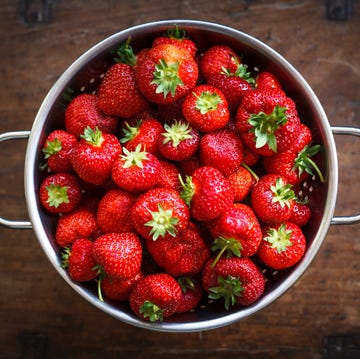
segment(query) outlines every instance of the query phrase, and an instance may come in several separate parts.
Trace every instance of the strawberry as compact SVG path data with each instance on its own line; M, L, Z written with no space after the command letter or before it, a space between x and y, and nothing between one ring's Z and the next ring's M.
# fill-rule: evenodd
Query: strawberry
M261 228L257 218L251 207L245 204L236 203L214 220L210 226L210 231L215 239L212 248L213 251L221 250L218 254L218 259L225 251L229 255L235 255L243 257L249 257L255 254L262 238Z
M92 254L97 264L99 272L111 277L126 280L132 278L139 273L142 260L142 246L139 237L135 234L131 232L122 233L109 233L99 236L93 243Z
M90 281L96 278L96 271L93 270L96 264L92 256L92 246L93 242L86 238L80 238L75 240L71 247L66 247L63 252L62 257L62 267L68 270L69 276L75 281L79 282Z
M187 38L186 32L184 29L180 29L176 24L173 28L167 30L164 35L155 38L152 43L152 47L162 44L170 44L186 50L190 53L192 57L195 57L197 51L197 47L194 41Z
M149 240L156 240L160 237L167 238L175 237L188 227L190 218L189 210L186 204L177 191L169 188L159 188L151 189L140 196L135 202L131 210L131 217L132 223L136 231L143 237Z
M210 258L204 267L202 275L202 283L203 287L208 294L209 299L217 300L224 299L224 305L227 311L234 305L248 306L255 302L263 294L265 287L265 279L263 274L250 258L226 257L219 259L217 263L213 266L214 259Z
M203 54L200 60L200 71L202 76L207 82L212 75L221 73L224 69L232 73L235 73L241 61L240 58L234 50L228 46L224 45L214 45L206 50Z
M308 204L307 203L303 203L297 200L296 200L294 204L293 210L289 219L289 222L293 223L301 227L305 226L309 221L311 217L311 210Z
M65 213L70 212L78 206L81 200L82 194L82 190L77 177L69 173L55 173L47 176L40 185L39 194L40 201L43 207L48 211L52 213Z
M207 83L208 84L218 88L224 95L228 103L229 110L231 114L235 114L237 109L244 94L248 91L252 90L252 85L255 81L247 70L247 66L243 64L239 64L235 72L230 71L229 69L223 68L221 72L213 74L208 78Z
M202 286L201 281L190 277L179 277L177 280L180 285L182 291L182 295L179 301L177 306L176 313L184 313L192 310L198 306L202 298L203 294L203 290Z
M159 153L158 145L162 138L163 129L163 125L153 116L149 112L145 112L133 119L124 123L126 125L122 128L123 132L123 137L119 138L121 143L128 151L135 151L136 147L140 144L145 147L146 151L156 156L159 156L160 152Z
M304 255L306 247L306 239L300 227L293 223L286 222L272 226L265 226L263 229L263 238L258 249L257 256L264 264L273 269L285 269L294 266Z
M65 214L60 217L56 226L55 237L56 242L60 247L64 248L70 246L74 243L76 239L81 238L86 238L93 239L97 237L98 233L98 228L96 220L94 213L86 209L80 208L69 213Z
M265 170L269 173L273 173L281 175L286 178L293 186L302 182L310 175L314 177L314 170L322 183L324 182L324 178L319 168L312 158L321 150L320 145L309 146L312 138L310 130L307 126L300 124L301 131L293 146L289 149L273 156L263 158L263 163Z
M292 185L284 177L274 174L268 174L261 177L255 185L253 186L251 194L251 205L258 218L262 221L269 224L285 222L289 219L294 207L295 199L295 194L292 189Z
M190 53L186 50L170 44L160 44L149 49L144 58L136 67L136 81L139 88L148 101L158 104L170 103L175 101L184 96L196 85L198 77L198 65Z
M185 184L181 179L183 189L181 192L181 196L189 206L192 217L197 220L202 221L206 221L214 219L229 208L233 202L234 195L229 182L218 169L207 166L203 166L196 169L191 176L187 176Z
M264 71L265 72L260 72L256 77L255 82L256 89L269 87L272 88L277 88L281 90L283 90L282 86L279 80L273 73Z
M177 165L179 169L182 176L191 176L196 169L200 167L201 167L200 159L199 158L197 155L197 154L188 159L189 160L179 162Z
M189 227L183 230L181 233L174 237L160 237L155 240L151 239L147 241L147 248L157 264L164 269L169 274L175 277L196 274L200 272L205 262L210 257L210 252L197 228L194 224L190 223Z
M175 313L177 309L178 303L182 296L180 284L173 277L166 273L156 273L145 276L136 283L130 294L129 302L132 310L137 316L145 320L153 322L158 321L163 321L163 319L169 317Z
M165 124L164 126L165 132L162 133L162 140L159 144L159 150L162 156L168 160L177 161L183 161L188 159L193 156L196 152L198 148L200 141L200 136L199 132L191 127L187 122L183 121L179 121L175 120L171 125Z
M123 232L130 232L132 229L130 218L130 209L134 201L134 197L129 193L120 189L111 189L104 194L99 201L97 209L96 217L99 228L102 233Z
M240 202L244 200L250 192L252 187L255 180L253 176L249 170L243 166L239 166L241 167L233 173L228 177L229 182L234 194L234 202Z
M133 277L129 279L124 279L114 278L107 276L101 281L101 292L106 298L117 301L125 301L129 299L130 293L135 284L143 277L143 273L140 271Z
M159 160L153 155L141 149L141 145L140 143L134 151L129 151L125 148L123 148L123 154L116 159L111 170L111 175L112 179L116 185L125 190L132 192L136 192L145 191L153 187L158 183L161 167Z
M178 191L181 186L180 179L179 181L180 172L178 168L172 163L164 160L160 160L160 166L161 164L159 179L157 186L160 187L171 188Z
M230 116L227 100L222 92L214 86L208 85L197 85L185 98L183 104L182 111L185 118L190 124L191 126L199 131L208 133L225 127L229 120Z
M117 116L123 118L129 118L147 109L149 105L148 102L141 93L138 88L135 79L135 70L131 65L123 63L118 63L111 66L106 72L98 89L97 107L105 114L113 116Z
M170 123L176 119L183 119L182 108L184 97L183 97L178 100L168 104L158 104L157 108L159 117L163 123Z
M110 175L113 163L121 152L121 145L115 135L103 132L97 128L94 130L87 126L81 139L77 145L73 150L70 157L73 168L79 177L85 181L97 185L103 184Z
M225 177L229 176L240 168L243 155L243 146L241 140L232 131L225 129L210 133L204 134L200 142L200 158L202 165L216 168L222 172Z
M247 92L242 99L236 114L236 126L240 132L241 138L247 147L248 147L254 152L264 156L269 156L288 150L293 144L299 134L299 128L300 122L298 114L296 110L295 103L280 90L275 88L265 88Z
M84 93L75 97L66 108L65 113L65 125L66 131L74 135L78 138L83 134L85 129L89 127L93 129L97 128L102 131L110 133L114 133L116 130L118 120L112 116L105 115L99 111L96 105L97 99L97 95Z
M48 169L53 172L59 173L70 172L72 168L70 160L70 154L73 148L78 142L77 138L72 134L60 129L56 129L49 134L46 139L42 151L47 164Z

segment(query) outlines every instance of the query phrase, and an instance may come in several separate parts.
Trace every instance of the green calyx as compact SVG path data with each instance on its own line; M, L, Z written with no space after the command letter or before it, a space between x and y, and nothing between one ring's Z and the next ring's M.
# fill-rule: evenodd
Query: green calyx
M176 225L178 224L179 220L177 217L173 217L173 213L172 209L164 210L160 203L158 203L158 211L150 211L152 219L145 223L145 226L151 227L150 234L155 242L160 236L163 237L167 234L169 234L175 238L177 231Z
M130 141L136 137L139 132L139 129L142 122L142 120L138 120L135 126L130 126L128 122L125 121L125 128L123 128L124 138L123 136L120 140L120 143L125 143Z
M179 65L180 65L178 61L172 63L168 63L162 58L155 67L155 71L153 73L153 79L150 83L157 85L156 89L156 93L159 94L163 93L165 99L169 93L173 96L175 96L175 93L178 86L182 86L184 85L178 73L179 69Z
M231 306L236 305L236 297L241 296L244 289L243 285L239 279L239 278L228 275L226 278L219 276L218 281L219 286L215 287L209 288L209 292L208 298L216 300L223 298L224 300L224 305L226 310L229 310Z
M51 206L56 208L60 206L61 204L70 202L68 195L68 186L64 186L53 184L51 184L45 187L48 193L48 196L47 203Z
M305 146L298 154L295 160L295 163L292 169L294 171L298 171L298 172L300 178L301 175L304 171L313 176L314 174L313 169L314 169L318 176L322 184L325 180L319 168L315 162L313 161L311 157L315 155L320 151L321 147L320 145L315 145L313 146Z
M248 70L247 72L248 67L246 64L242 64L242 63L237 65L237 68L235 72L231 72L230 69L223 67L221 73L226 75L227 76L233 76L241 78L248 82L248 83L252 85L255 84L255 79L252 77L250 72Z
M219 250L218 254L211 265L211 268L214 268L217 263L223 254L226 253L227 258L228 257L232 257L230 256L234 255L238 257L241 257L241 250L243 249L240 242L237 240L233 238L226 238L221 236L217 238L216 238L213 243L211 249L212 251L216 251Z
M276 179L276 183L270 187L270 188L274 195L272 201L275 202L279 202L282 208L286 205L286 206L290 207L290 201L296 199L296 197L295 193L292 189L292 185L290 184L284 184L283 180L280 177Z
M250 130L250 132L254 133L256 142L256 148L260 148L268 144L269 148L274 152L277 152L277 143L276 138L274 134L277 129L287 123L287 119L286 108L276 105L271 113L267 114L261 111L257 114L251 114L248 122L252 127Z
M140 306L139 311L143 316L144 318L148 318L152 322L159 321L163 321L163 310L160 308L155 304L148 300L147 300Z
M181 142L187 139L191 139L192 137L191 132L191 128L188 123L187 123L180 121L176 121L170 126L167 124L164 125L165 132L161 134L164 138L163 143L165 144L169 142L171 142L173 147L177 147Z
M211 111L212 111L216 110L218 106L222 101L220 97L216 92L204 91L199 96L194 93L193 93L196 98L196 109L199 110L202 115L203 115Z
M287 247L292 246L292 243L290 239L291 237L292 231L286 229L286 225L285 224L281 224L277 230L274 228L270 228L267 232L267 236L263 239L272 245L270 247L276 249L279 254L287 249Z
M102 143L104 139L103 138L102 133L97 127L93 130L91 127L87 126L84 131L83 135L79 136L82 138L89 144L90 144L96 147L101 147Z
M194 291L195 289L194 281L189 277L185 276L181 276L183 277L178 277L177 280L180 286L183 293L185 293L189 290L190 290Z
M117 58L116 56L113 60L117 63L122 63L127 64L133 67L136 63L137 59L135 55L131 46L130 45L131 37L129 37L126 41L121 44L120 46L116 51Z
M65 247L61 255L61 267L65 269L67 269L69 266L69 260L71 253L71 248L69 247Z
M186 31L182 29L179 28L178 25L175 24L173 28L169 29L165 32L165 36L171 38L171 39L182 40L186 38Z
M186 178L185 183L183 180L180 174L179 176L179 180L182 188L180 192L180 196L185 202L188 206L189 207L191 206L191 202L194 194L195 192L195 188L191 176L186 176Z
M149 154L145 151L142 151L141 148L142 144L138 144L135 150L134 151L130 151L124 147L123 148L124 155L120 156L123 161L124 161L123 168L127 168L131 167L136 166L140 168L143 168L143 161L144 161L148 159L147 154Z
M42 150L45 156L45 159L47 159L53 155L54 155L61 151L62 149L62 142L58 139L56 138L52 141L46 141L46 145Z

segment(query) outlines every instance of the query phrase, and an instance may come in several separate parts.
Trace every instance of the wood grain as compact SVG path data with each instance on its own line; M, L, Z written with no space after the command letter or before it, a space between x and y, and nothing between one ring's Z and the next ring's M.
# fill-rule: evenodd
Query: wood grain
M219 329L198 333L178 334L153 332L129 326L110 317L83 300L62 280L47 259L31 230L13 230L0 227L0 285L1 289L0 308L2 323L0 329L0 358L98 358L102 357L163 358L234 358L322 358L326 353L326 338L334 336L350 337L354 350L360 346L360 264L359 225L331 226L324 244L310 267L296 285L275 302L260 312L238 323ZM220 2L186 1L141 1L89 0L51 1L51 12L48 23L28 24L22 18L19 3L11 0L3 0L0 4L0 30L3 38L0 44L0 132L30 129L42 100L61 73L79 56L91 46L106 37L129 26L155 20L185 18L211 21L228 25L253 35L278 51L295 66L310 84L321 102L332 125L359 126L360 55L358 48L360 29L360 3L354 1L351 16L347 21L331 21L326 18L326 2L306 0L274 1L236 1L224 0ZM27 214L23 191L23 169L26 140L0 146L1 169L1 215L13 219L26 219ZM336 214L347 215L357 211L360 198L359 178L360 174L359 139L336 136L340 172Z

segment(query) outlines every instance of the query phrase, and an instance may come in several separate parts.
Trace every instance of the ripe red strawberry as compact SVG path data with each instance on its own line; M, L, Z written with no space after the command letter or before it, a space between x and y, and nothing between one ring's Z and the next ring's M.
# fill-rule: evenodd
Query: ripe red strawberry
M251 205L258 218L262 221L270 224L277 223L281 223L289 219L293 210L295 199L295 194L292 189L292 185L284 178L275 174L268 174L261 177L255 185L253 186L251 194Z
M165 130L162 134L162 140L159 144L159 150L162 156L169 160L176 161L183 161L188 159L193 156L196 152L198 148L200 141L200 135L198 131L194 129L185 121L179 121L175 120L171 125L165 124L164 127Z
M105 278L101 280L101 292L106 298L117 301L125 301L129 299L130 293L135 284L143 277L143 273L141 271L133 277L129 279L124 279L114 278L106 276Z
M225 252L226 252L228 256L233 255L244 257L249 257L255 254L262 239L261 227L257 218L251 207L245 204L235 203L227 210L213 221L210 226L210 231L215 239L212 248L213 251L219 251L217 259Z
M170 44L161 44L151 48L147 51L145 56L136 68L136 81L140 90L149 101L158 104L169 103L173 102L186 95L196 84L198 77L198 65L190 53L186 50Z
M96 217L98 225L102 233L123 232L130 232L132 229L130 218L130 210L135 198L129 193L120 189L111 189L106 192L99 201L97 209Z
M182 291L182 295L179 301L177 306L176 313L183 313L188 312L192 310L198 306L202 298L203 294L203 290L201 280L196 279L189 277L180 277L177 279Z
M236 70L232 72L229 69L223 68L221 72L212 75L207 79L207 84L214 86L221 90L225 97L228 103L229 110L231 114L235 114L243 96L246 92L252 90L252 86L255 82L251 75L247 70L247 66L243 64L239 64Z
M57 129L49 134L46 139L45 143L42 149L47 166L50 171L59 173L70 172L72 168L70 160L70 154L73 148L77 143L77 139L74 135L67 132L63 130Z
M68 270L69 276L75 281L79 282L90 281L96 278L97 274L94 268L96 264L92 256L92 246L93 242L86 238L78 238L70 247L66 247L62 255L62 267Z
M110 133L114 133L116 131L118 120L112 116L105 115L98 110L96 106L97 95L84 93L77 96L73 99L67 107L65 113L65 127L68 132L74 135L78 138L83 134L85 129L89 127L93 129L97 128L102 131Z
M179 190L181 188L181 184L179 178L180 172L178 168L172 163L164 160L160 160L161 169L160 170L159 180L157 186L160 187L171 188L175 190Z
M160 237L155 240L147 240L147 249L157 264L164 269L169 274L175 277L198 274L202 269L203 265L210 256L210 251L206 245L198 229L194 224L190 223L189 227L185 229L179 234L173 238L165 237Z
M131 220L136 231L143 237L149 240L156 240L160 237L167 238L171 238L179 235L182 231L188 227L190 216L189 210L186 204L177 191L169 188L159 188L161 187L148 190L136 200L131 210Z
M120 139L120 141L125 148L130 151L135 151L135 150L139 144L145 147L146 151L156 156L159 156L160 152L159 153L158 145L162 138L163 129L163 125L153 116L150 113L146 112L141 114L138 118L125 122L125 126L122 128L123 132L122 136Z
M86 209L80 208L68 213L60 216L56 227L55 236L56 242L60 247L64 248L72 245L75 240L79 238L86 238L93 239L98 236L98 228L95 215L92 211Z
M306 247L306 239L300 227L293 223L286 222L272 226L267 226L263 228L263 239L260 244L257 254L258 257L264 264L273 269L283 269L291 267L297 263L304 255Z
M235 133L227 129L223 129L211 133L205 134L201 137L199 152L202 165L216 168L222 172L225 177L229 176L240 168L243 155L243 146L241 140L237 137Z
M69 173L55 173L47 176L42 182L39 189L39 196L42 206L48 211L52 213L65 213L70 212L78 206L81 200L82 194L82 190L78 180L75 176Z
M250 192L252 187L255 180L253 176L249 170L242 166L240 168L230 175L228 178L231 187L234 193L234 202L240 202L244 200Z
M200 68L201 74L207 81L212 75L220 73L225 69L231 73L235 73L237 69L238 65L241 61L240 58L234 50L228 46L224 45L214 45L206 50L202 56L200 60Z
M142 148L140 143L134 151L129 151L125 148L123 148L123 154L118 157L115 161L112 168L111 175L112 179L116 185L125 190L132 192L142 192L154 187L158 182L161 169L161 165L158 159L153 155L145 151Z
M293 186L302 182L310 175L314 176L316 172L321 182L324 182L324 178L319 168L312 158L321 150L320 145L316 145L310 146L311 134L309 135L309 129L305 125L301 125L302 132L300 134L294 145L289 149L273 156L263 158L263 163L265 170L269 173L278 174L286 178Z
M197 85L185 98L183 104L182 111L185 118L190 124L191 126L199 131L208 133L225 127L229 120L230 116L227 100L222 92L214 86L208 85Z
M111 66L106 72L98 89L97 107L104 113L108 115L117 116L123 118L129 118L143 111L149 107L148 102L141 93L138 88L135 79L135 70L131 65L123 63L118 63Z
M308 204L307 203L303 203L296 200L294 204L293 210L289 219L289 222L293 223L301 227L305 226L309 221L311 217L311 210Z
M173 28L167 30L164 35L155 38L152 43L152 47L162 44L170 44L181 48L186 50L190 53L192 57L195 57L197 51L197 47L194 41L188 38L184 29L180 29L176 24Z
M273 73L263 71L265 72L261 72L257 75L255 80L257 89L262 88L270 87L273 88L277 88L281 90L283 90L282 86L279 80Z
M234 195L229 182L220 171L215 168L206 166L202 166L195 170L192 175L186 177L186 183L182 182L183 189L181 192L181 196L190 207L190 211L193 218L202 221L207 221L215 218L228 209L233 202Z
M142 260L142 246L139 237L135 234L131 232L127 232L125 233L110 233L99 236L93 243L92 254L99 268L99 272L103 272L108 276L113 278L124 279L124 280L132 278L139 273Z
M249 306L261 297L264 291L265 285L265 279L263 274L250 258L229 257L227 258L219 258L219 260L214 267L213 264L214 258L209 259L204 268L202 275L202 283L203 287L208 294L208 297L215 300L224 299L224 305L227 311L232 306L236 305Z
M153 322L156 321L163 321L163 319L175 314L179 301L182 295L180 285L173 277L166 273L157 273L145 276L136 283L130 294L129 302L132 310L137 316L145 320Z
M100 185L104 183L110 175L113 163L121 152L121 145L115 135L102 132L98 129L93 130L87 126L82 137L82 138L74 148L70 157L73 168L79 177L85 181L96 185Z
M236 126L240 132L241 138L247 147L248 147L254 152L264 156L270 156L287 150L291 147L298 136L300 129L300 122L295 103L282 91L277 88L270 88L259 89L247 92L242 99L236 115Z

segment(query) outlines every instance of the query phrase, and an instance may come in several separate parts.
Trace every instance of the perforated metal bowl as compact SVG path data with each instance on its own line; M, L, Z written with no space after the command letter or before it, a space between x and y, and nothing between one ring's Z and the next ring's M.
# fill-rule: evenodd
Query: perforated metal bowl
M331 224L348 224L360 222L360 215L349 217L333 217L335 207L338 182L338 169L336 149L333 134L346 134L360 136L360 130L356 128L338 127L330 127L327 117L317 97L299 72L284 58L265 44L251 36L232 28L209 22L182 20L153 22L133 27L119 32L105 39L90 49L74 62L62 75L51 89L40 107L31 131L11 132L0 135L0 141L16 138L28 138L25 162L25 192L30 221L11 221L1 218L0 223L5 226L13 228L32 228L35 232L43 251L62 278L81 296L96 307L114 317L128 324L156 331L187 332L207 330L227 325L247 317L272 303L295 283L309 266L321 245ZM184 314L175 315L162 322L151 323L139 319L130 310L126 303L104 302L99 301L94 283L90 284L79 284L72 281L60 264L60 251L54 240L54 233L56 222L55 217L45 212L39 202L37 194L42 175L39 170L42 146L47 135L54 129L62 126L65 106L64 96L70 88L77 94L83 92L93 92L101 80L105 71L113 62L111 52L131 36L131 43L135 51L150 46L152 39L175 24L186 30L188 36L197 43L200 52L211 45L220 43L229 45L244 57L244 62L253 68L274 72L279 77L287 94L294 99L297 105L302 121L310 127L314 135L314 141L323 146L321 161L321 168L327 180L322 185L315 184L311 195L315 197L312 203L312 217L309 223L304 229L308 242L308 248L304 257L298 265L288 270L276 272L266 271L267 282L265 293L260 300L249 307L235 307L228 312L224 310L222 304L204 302L196 311Z

